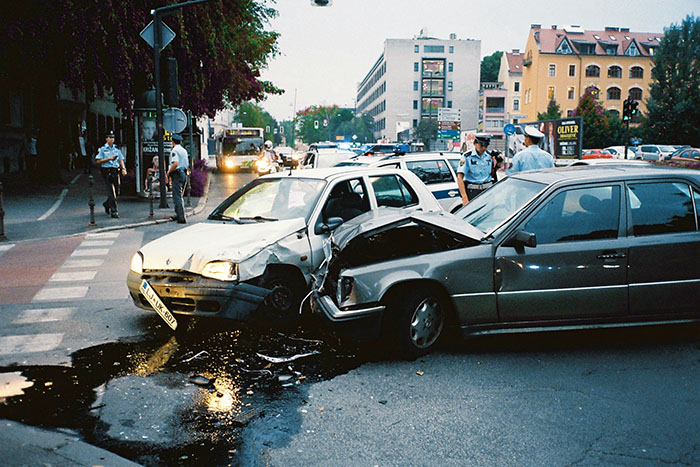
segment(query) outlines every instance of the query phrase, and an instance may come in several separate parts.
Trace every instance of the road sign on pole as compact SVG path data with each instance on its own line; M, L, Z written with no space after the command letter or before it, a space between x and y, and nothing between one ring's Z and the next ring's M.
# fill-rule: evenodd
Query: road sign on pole
M159 21L160 27L160 41L161 45L160 49L162 50L174 39L176 35L174 31L167 26L163 21ZM154 21L152 21L141 31L140 36L152 47L154 47L155 40L154 35L155 30Z

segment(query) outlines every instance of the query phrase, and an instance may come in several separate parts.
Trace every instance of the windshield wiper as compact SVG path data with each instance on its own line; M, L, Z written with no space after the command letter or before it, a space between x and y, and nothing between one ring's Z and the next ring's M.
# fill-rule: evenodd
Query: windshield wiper
M216 220L233 221L239 224L243 224L240 220L233 217L221 214L213 214L208 217L209 220Z
M239 217L240 220L252 220L260 222L265 221L277 221L280 219L266 217L257 215L259 216L249 217Z

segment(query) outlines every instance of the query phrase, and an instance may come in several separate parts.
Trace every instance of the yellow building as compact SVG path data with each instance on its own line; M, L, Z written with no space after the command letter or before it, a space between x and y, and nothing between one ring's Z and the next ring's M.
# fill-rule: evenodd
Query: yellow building
M596 86L598 98L605 109L621 115L624 100L629 97L639 102L639 110L645 113L651 80L652 58L663 37L663 33L651 33L631 32L626 28L606 27L604 31L587 31L577 26L565 26L560 29L555 25L548 29L542 29L541 25L533 24L530 30L523 61L522 86L522 113L527 115L526 121L536 121L538 112L545 113L549 102L553 98L560 107L563 117L570 116L578 104L580 98L589 86Z

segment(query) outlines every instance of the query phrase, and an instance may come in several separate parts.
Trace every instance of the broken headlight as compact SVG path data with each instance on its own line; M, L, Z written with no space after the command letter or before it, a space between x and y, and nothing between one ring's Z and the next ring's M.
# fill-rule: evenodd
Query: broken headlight
M352 291L354 283L354 278L347 276L341 276L337 286L336 292L336 296L338 305L341 305L351 297Z
M213 261L206 264L201 273L202 276L222 281L233 281L237 280L237 263L229 261Z
M141 253L137 251L133 256L131 262L130 267L131 271L132 271L138 274L142 274L143 272L143 257Z

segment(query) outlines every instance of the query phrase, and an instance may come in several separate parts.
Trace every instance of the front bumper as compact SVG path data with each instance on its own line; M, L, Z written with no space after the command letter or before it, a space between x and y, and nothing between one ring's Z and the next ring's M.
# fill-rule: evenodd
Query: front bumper
M381 325L386 307L381 305L345 310L339 308L329 296L325 295L320 295L315 291L311 295L310 302L312 312L322 315L328 328L340 335L355 339L368 340L373 340L379 338L381 331Z
M139 290L142 279L146 279L170 311L177 314L199 316L216 316L241 321L249 321L252 317L254 312L272 290L244 283L232 282L224 282L206 278L196 274L184 272L164 271L149 272L141 274L130 271L127 277L127 285L132 299L135 305L145 310L154 311L150 304Z

